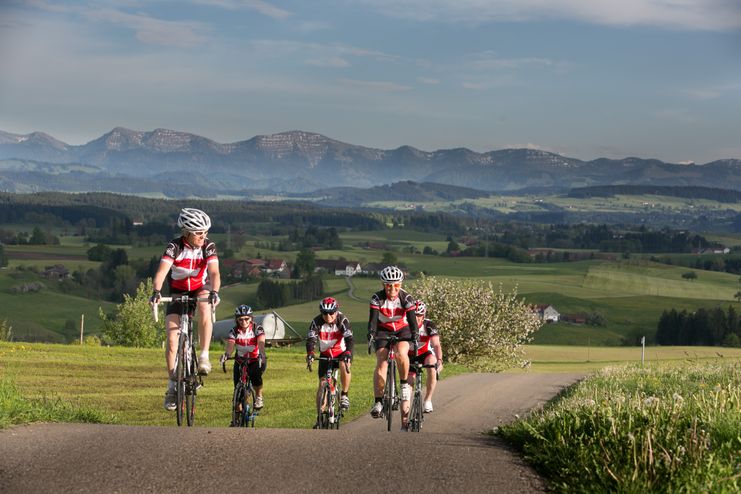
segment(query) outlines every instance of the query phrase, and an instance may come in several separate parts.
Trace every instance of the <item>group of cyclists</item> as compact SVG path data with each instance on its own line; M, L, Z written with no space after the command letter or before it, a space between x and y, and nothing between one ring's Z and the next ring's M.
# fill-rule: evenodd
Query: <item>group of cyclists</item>
M396 266L387 266L379 273L384 288L371 296L367 338L375 346L376 364L374 375L374 404L369 414L375 418L381 417L390 335L398 337L394 353L399 372L401 404L402 430L407 430L411 385L415 376L410 373L410 358L424 365L428 368L424 405L424 413L433 412L432 397L436 384L438 372L442 371L443 359L441 344L435 323L426 318L426 305L403 289L404 272ZM159 303L163 286L167 280L172 297L186 295L199 298L195 308L199 316L198 332L201 352L198 358L199 374L210 374L209 347L213 328L209 310L220 303L219 291L221 284L216 246L207 236L211 223L209 216L199 209L182 208L177 222L182 234L167 244L154 277L150 304L155 305ZM340 310L336 299L328 297L320 302L318 315L310 321L306 342L307 362L314 361L317 352L324 357L318 365L317 416L321 406L319 392L329 366L339 365L341 389L340 407L345 410L350 408L349 392L354 343L350 321ZM228 336L224 353L219 360L223 365L235 350L234 385L238 382L242 366L246 364L255 395L255 409L260 410L264 405L262 376L267 366L264 330L254 319L252 307L240 304L234 311L235 323ZM176 409L175 359L181 310L177 301L167 305L165 322L167 333L165 355L169 380L164 401L164 409L171 411Z

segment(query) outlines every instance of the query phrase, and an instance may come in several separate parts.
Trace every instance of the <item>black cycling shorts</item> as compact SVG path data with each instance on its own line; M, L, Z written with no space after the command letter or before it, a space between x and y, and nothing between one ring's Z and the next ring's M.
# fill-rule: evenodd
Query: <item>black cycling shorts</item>
M170 296L174 298L184 295L187 295L194 298L204 291L208 292L208 288L201 287L199 289L187 292L183 292L173 291ZM182 313L182 303L173 301L168 304L166 310L166 315L174 314L179 315ZM195 312L196 304L195 300L188 303L188 313L192 319Z
M398 338L398 341L412 341L411 327L406 326L395 332L384 330L379 328L376 333L375 341L375 345L377 350L389 347L388 337L392 334Z
M325 377L328 368L331 364L333 371L335 368L339 368L341 360L333 361L321 360L320 358L318 368L318 377L321 379Z
M257 359L247 361L249 379L254 387L262 386L263 382L262 377L262 372L261 372L258 359ZM233 371L233 380L235 387L241 378L241 370L244 360L238 361L236 359Z

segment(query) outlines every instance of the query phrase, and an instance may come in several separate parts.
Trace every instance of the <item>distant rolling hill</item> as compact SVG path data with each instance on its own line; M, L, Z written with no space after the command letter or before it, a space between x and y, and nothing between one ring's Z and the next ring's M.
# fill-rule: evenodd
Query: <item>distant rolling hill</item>
M319 134L299 130L260 136L232 143L221 143L189 133L165 129L139 131L118 127L85 145L70 145L41 132L22 135L0 131L0 160L11 160L14 164L0 166L0 183L4 190L107 190L112 192L151 193L152 189L161 189L165 194L177 196L198 194L210 196L228 191L246 196L259 189L282 193L302 193L330 187L350 187L363 189L410 180L443 184L494 192L518 191L523 189L567 191L572 188L605 185L699 186L741 190L741 159L727 159L701 165L683 165L633 157L617 160L601 158L585 161L535 149L505 149L479 153L463 148L424 151L408 146L385 150L344 143ZM74 180L64 182L64 175L50 166L88 167Z

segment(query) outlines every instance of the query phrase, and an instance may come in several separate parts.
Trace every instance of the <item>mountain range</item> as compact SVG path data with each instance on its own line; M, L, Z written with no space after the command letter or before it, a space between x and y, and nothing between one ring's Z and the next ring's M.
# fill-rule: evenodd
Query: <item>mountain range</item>
M144 132L118 127L85 145L70 145L40 131L24 135L0 131L0 190L19 192L47 190L74 191L106 191L137 194L163 194L169 196L200 196L233 195L248 197L255 193L309 193L323 189L343 187L368 188L406 181L439 183L492 192L516 191L524 189L562 191L577 187L608 185L626 185L699 186L741 190L741 159L724 159L700 165L676 164L641 158L579 160L544 151L531 149L505 149L480 153L464 148L424 151L408 146L385 150L344 143L316 133L297 131L257 136L247 140L224 144L193 134L164 129Z

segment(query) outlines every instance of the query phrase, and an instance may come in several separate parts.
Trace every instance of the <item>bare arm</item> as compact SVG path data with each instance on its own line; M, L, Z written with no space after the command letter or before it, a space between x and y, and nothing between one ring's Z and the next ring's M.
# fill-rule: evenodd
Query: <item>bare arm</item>
M219 291L221 284L219 266L218 262L210 262L207 266L208 275L211 286L213 291Z
M153 279L153 286L154 290L161 291L166 277L172 265L169 261L161 260Z

